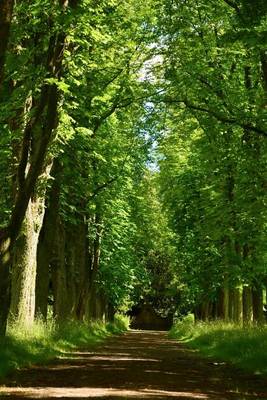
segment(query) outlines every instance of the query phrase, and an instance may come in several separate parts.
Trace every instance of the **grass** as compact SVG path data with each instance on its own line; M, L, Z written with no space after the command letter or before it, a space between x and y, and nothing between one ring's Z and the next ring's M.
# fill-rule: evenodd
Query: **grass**
M108 323L94 322L89 324L73 321L58 325L53 321L45 323L38 319L30 328L21 327L15 323L9 327L7 336L0 341L0 378L5 377L10 371L35 364L44 364L56 357L63 356L68 352L76 349L91 348L100 343L106 338L112 335L121 333L128 329L128 322L127 318L120 316L116 316L114 323Z
M219 322L202 323L198 322L197 323L187 320L175 324L169 334L171 338L174 338L186 343L191 348L198 349L202 355L207 356L220 361L224 361L232 364L240 368L256 374L262 374L267 375L267 326L242 328L241 326Z

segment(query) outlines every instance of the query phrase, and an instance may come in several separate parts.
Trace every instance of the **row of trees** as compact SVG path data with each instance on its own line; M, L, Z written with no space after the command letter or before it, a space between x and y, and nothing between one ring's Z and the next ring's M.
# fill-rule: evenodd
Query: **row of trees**
M197 317L204 319L217 317L247 323L263 321L263 294L267 283L266 244L267 212L266 205L267 160L266 89L267 85L266 18L266 3L261 1L215 1L205 2L200 0L196 2L166 3L169 24L163 22L165 42L163 46L165 57L166 123L165 134L160 143L161 165L160 182L163 203L168 211L170 224L176 235L176 245L179 250L177 270L184 285L184 298L188 308L194 310Z
M111 319L115 309L126 309L136 302L150 302L162 315L179 307L182 313L193 309L200 318L218 317L248 322L262 320L263 289L266 282L266 135L267 67L266 44L266 6L264 0L210 0L153 1L85 0L35 0L28 2L5 0L0 5L0 242L0 333L4 335L9 317L29 326L37 314L46 318L51 307L57 320L102 318L105 312ZM156 161L151 159L151 154L156 154Z
M102 316L105 311L111 319L115 308L129 301L129 291L148 279L139 258L137 242L137 221L134 210L145 200L138 195L138 186L142 178L151 140L144 130L146 108L145 102L153 93L153 86L147 77L149 65L145 65L155 51L148 46L155 34L152 28L155 19L150 2L126 1L107 0L100 3L89 0L42 1L37 0L28 2L1 1L0 20L1 131L0 148L1 177L0 216L1 225L0 238L0 333L5 334L8 316L29 326L37 314L46 318L50 304L57 320L75 318L82 320Z

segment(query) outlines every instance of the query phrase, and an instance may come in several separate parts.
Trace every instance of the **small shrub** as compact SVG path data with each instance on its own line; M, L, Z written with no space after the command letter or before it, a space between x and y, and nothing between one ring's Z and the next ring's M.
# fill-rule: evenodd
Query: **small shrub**
M116 314L115 316L114 325L116 326L122 331L128 330L130 325L130 317L125 315L120 314Z

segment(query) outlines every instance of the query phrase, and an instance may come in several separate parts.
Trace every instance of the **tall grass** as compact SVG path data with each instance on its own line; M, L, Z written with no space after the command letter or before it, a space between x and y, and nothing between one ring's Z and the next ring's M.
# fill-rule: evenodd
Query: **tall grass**
M228 324L221 322L202 323L198 322L194 324L192 321L183 321L175 324L170 332L170 337L177 339L184 342L190 347L199 350L202 354L213 358L219 360L228 362L238 367L257 374L267 374L267 326L257 327L249 327L245 328L232 324Z
M112 334L118 334L128 329L129 321L124 316L116 316L114 323L95 322L88 324L75 321L70 321L63 324L57 324L52 320L46 323L41 320L36 320L31 327L26 327L13 323L9 327L7 336L0 341L0 378L3 378L9 371L34 364L42 364L56 357L62 356L72 350L86 348L91 348L99 343Z

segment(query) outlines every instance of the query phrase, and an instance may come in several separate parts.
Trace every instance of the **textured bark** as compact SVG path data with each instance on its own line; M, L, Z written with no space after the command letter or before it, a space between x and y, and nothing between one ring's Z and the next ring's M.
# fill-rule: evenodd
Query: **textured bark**
M12 272L11 295L10 315L12 319L18 320L19 322L28 326L33 323L35 311L35 289L36 279L37 257L37 248L39 236L43 221L44 213L44 197L39 197L37 196L30 200L24 220L21 232L16 242L12 259Z
M86 303L86 299L89 288L89 259L88 250L87 227L86 221L77 217L78 223L74 225L67 224L66 229L67 240L66 253L67 277L67 284L71 307L71 317L79 320L83 320L85 316Z
M65 234L64 225L60 219L56 223L56 232L54 232L55 244L52 255L51 264L52 284L54 300L53 309L53 313L57 320L65 320L70 319L70 303L67 285L67 274L65 260Z
M233 288L229 288L229 320L232 321L234 320L234 290Z
M97 275L99 268L100 263L101 245L101 241L103 228L101 224L102 220L99 212L97 212L95 216L95 221L94 221L96 232L95 238L91 244L90 242L90 260L89 279L89 283L86 301L86 307L85 316L88 321L91 318L95 318L95 314L97 289L95 284Z
M97 292L96 299L96 319L100 321L105 322L106 320L106 307L107 307L105 298L102 294L98 293Z
M200 305L197 305L194 309L194 317L195 321L200 321L201 319L201 312Z
M8 231L3 230L0 234L1 238L0 245L0 302L1 306L0 319L0 334L1 336L5 335L10 304L10 281L11 277L10 273L11 265L11 239L9 235L8 236Z
M45 83L41 89L40 96L33 101L33 107L30 118L24 130L20 161L17 169L18 187L8 229L9 246L11 253L14 244L20 232L21 227L25 217L29 202L35 191L38 179L42 173L47 157L47 153L58 123L58 115L57 110L60 97L57 85ZM58 34L52 33L50 39L46 56L46 67L49 78L60 79L62 73L62 63L64 54L66 33L62 31ZM2 281L0 287L0 299L3 299L4 304L8 304L8 296L10 289L4 285L10 284L10 264L7 268L6 254L0 254L0 279L2 276ZM0 310L0 333L5 332L7 314L3 307ZM79 1L66 1L59 1L62 11L62 17L68 7L75 7ZM4 249L6 245L6 235L4 231L0 235L0 253L7 253ZM8 0L0 2L0 11L2 9Z
M253 304L252 291L251 287L247 286L244 286L243 291L243 321L244 325L251 325L253 321Z
M253 321L255 324L259 324L259 325L264 323L263 303L263 292L262 287L256 286L255 286L252 291L253 303Z
M116 313L114 306L110 303L108 303L107 306L107 313L106 318L107 316L107 321L112 322L114 322L115 316L115 311Z
M43 225L39 237L38 247L37 254L37 264L36 287L36 302L35 313L37 317L41 316L45 320L47 319L49 290L50 274L49 263L50 265L50 256L51 250L50 243L53 239L52 232L51 230L49 236L48 221L48 213L46 208L46 210Z
M223 317L224 321L228 322L229 320L229 288L228 286L224 286L223 291Z
M87 321L94 320L105 322L106 318L107 306L104 296L100 293L98 292L97 285L96 286L95 282L91 288L90 295L90 301L88 302L87 313Z
M35 314L37 318L41 317L43 320L47 320L48 307L49 285L50 278L49 273L49 260L48 255L46 251L46 248L43 243L38 245L37 267L36 286L36 301Z
M97 319L96 316L96 289L95 284L92 285L90 285L90 291L88 292L86 308L86 321L91 322L89 321Z
M210 318L210 303L209 301L205 301L201 304L200 311L200 317L202 321L208 321Z
M0 91L1 91L4 75L4 69L6 53L7 48L9 39L11 22L12 20L13 8L14 4L14 0L1 0L0 3Z
M52 292L54 314L58 320L70 319L68 318L83 320L85 311L86 297L88 291L89 277L89 269L87 253L88 249L87 228L87 222L81 217L77 216L77 223L73 224L68 222L64 222L60 214L60 198L61 176L62 172L60 164L56 161L52 173L54 179L52 187L50 191L43 229L39 246L39 252L40 260L38 268L37 281L37 296L38 302L37 309L44 317L46 316L49 284L50 279Z
M242 321L242 289L238 287L233 289L233 321L236 323L240 324Z
M36 314L41 314L45 319L47 315L48 300L49 294L54 295L49 288L51 289L52 282L51 269L52 263L55 267L56 262L59 258L58 254L59 248L58 238L60 229L58 223L63 231L63 246L65 246L64 238L65 234L59 214L60 175L59 172L60 168L58 163L55 160L51 174L53 177L53 184L48 194L43 226L40 235L40 239L38 245L38 259L36 283ZM57 286L55 281L54 281L55 291ZM55 273L52 278L56 279Z
M79 279L77 267L77 261L79 264L79 257L77 260L77 254L76 247L77 239L75 233L76 233L75 228L77 227L69 223L65 223L65 258L66 278L66 282L68 294L68 298L70 309L70 319L76 319L76 313L77 295L78 297L77 288L77 282ZM81 259L83 256L81 254Z
M219 293L219 297L217 310L217 318L224 320L225 322L229 321L229 288L226 284L224 287L220 288Z
M261 57L261 61L262 75L263 79L264 95L264 99L263 106L266 107L267 105L267 51L265 50L266 51L262 51L260 55Z
M53 301L53 312L55 317L59 320L64 320L70 317L70 304L67 286L67 275L65 259L65 246L66 244L65 227L60 214L60 180L55 179L50 193L49 206L49 215L50 221L48 234L53 236L50 261L52 282Z

